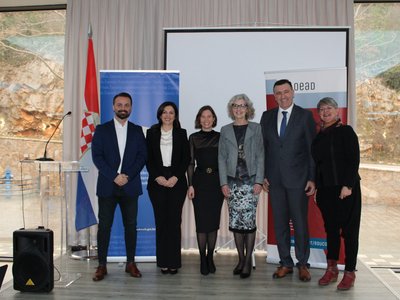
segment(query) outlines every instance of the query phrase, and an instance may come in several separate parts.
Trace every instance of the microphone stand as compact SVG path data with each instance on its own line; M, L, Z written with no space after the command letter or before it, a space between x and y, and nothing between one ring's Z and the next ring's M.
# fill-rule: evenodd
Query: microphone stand
M71 115L71 111L70 111L65 114L64 114L62 118L58 123L52 134L46 143L43 157L35 159L38 161L54 161L54 159L50 158L47 157L47 147L50 141L54 135L60 125L64 119L67 115Z

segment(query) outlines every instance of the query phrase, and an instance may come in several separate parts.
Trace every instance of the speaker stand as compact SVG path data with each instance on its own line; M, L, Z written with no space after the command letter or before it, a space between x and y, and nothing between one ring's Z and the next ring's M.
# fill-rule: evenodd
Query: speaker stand
M73 283L78 280L82 277L82 274L78 272L70 270L68 266L68 260L70 259L67 254L63 254L63 255L57 258L54 262L55 271L54 278L55 279L54 284L55 287L63 288L67 288L68 287ZM57 275L59 276L57 279Z
M87 246L86 249L81 250L72 252L71 257L71 258L79 260L95 260L98 258L97 249L89 246Z
M54 287L62 288L66 288L70 286L73 283L82 277L82 274L80 273L71 274L69 273L63 273L65 274L61 274L60 278L54 282Z

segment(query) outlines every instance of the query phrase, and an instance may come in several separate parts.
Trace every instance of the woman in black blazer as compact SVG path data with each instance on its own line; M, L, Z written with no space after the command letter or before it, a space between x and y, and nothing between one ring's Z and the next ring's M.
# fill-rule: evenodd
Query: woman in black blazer
M185 175L190 159L190 153L186 130L181 128L179 123L177 106L172 102L164 102L159 107L157 111L157 118L159 122L148 129L146 138L148 153L147 168L149 175L147 187L154 211L156 227L156 246L157 266L160 267L163 274L176 274L181 266L181 217L183 205L186 197L187 185L187 180Z
M324 286L337 281L338 275L337 261L339 257L341 236L344 238L345 254L345 270L343 278L337 287L340 290L348 290L354 285L356 264L357 260L359 232L361 211L361 201L360 178L358 173L360 158L360 153L358 139L352 127L342 124L338 116L338 105L333 98L327 97L320 100L317 106L318 113L322 122L321 129L312 144L312 154L316 164L316 181L317 191L316 198L317 204L321 211L324 221L325 229L327 236L327 270L319 281L319 285Z

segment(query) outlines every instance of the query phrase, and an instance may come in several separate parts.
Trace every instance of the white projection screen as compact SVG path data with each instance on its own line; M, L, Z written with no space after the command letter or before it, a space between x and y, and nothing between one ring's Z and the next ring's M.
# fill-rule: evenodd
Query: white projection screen
M232 121L227 114L226 104L233 95L245 92L253 102L256 110L254 121L258 123L266 107L264 71L279 71L347 67L348 61L348 49L349 27L301 27L257 28L210 28L164 29L165 37L165 70L180 70L180 119L182 127L188 130L188 134L194 132L194 120L199 108L204 105L210 105L215 109L218 119L217 131L224 125Z

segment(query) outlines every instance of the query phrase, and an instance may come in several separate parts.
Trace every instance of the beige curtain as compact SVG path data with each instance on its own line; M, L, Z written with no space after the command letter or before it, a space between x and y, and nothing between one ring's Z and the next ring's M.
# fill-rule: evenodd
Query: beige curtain
M94 49L97 69L146 70L162 70L164 65L164 35L163 28L206 27L254 27L307 26L350 26L349 89L350 123L355 124L355 95L353 19L353 0L182 0L67 0L67 24L65 50L65 111L72 111L73 115L70 122L64 124L64 147L63 151L65 160L78 160L79 147L81 104L84 93L88 25L92 24ZM195 230L192 203L186 201L182 218L183 248L196 248ZM267 232L267 197L263 195L260 200L257 218L259 232L258 243ZM227 229L228 220L226 204L224 205L218 241L219 246L231 241L232 236ZM86 233L76 233L70 224L68 237L71 244L87 244ZM74 213L70 213L68 223L74 225ZM95 229L91 229L91 239L95 244ZM69 205L70 211L74 212L74 200ZM229 243L226 247L234 248L234 243ZM259 247L264 248L265 242Z

